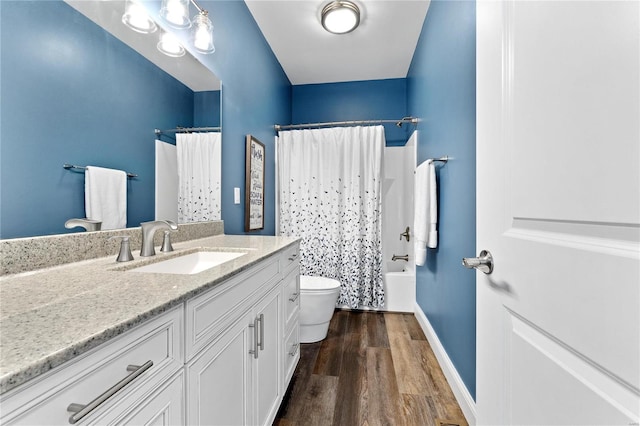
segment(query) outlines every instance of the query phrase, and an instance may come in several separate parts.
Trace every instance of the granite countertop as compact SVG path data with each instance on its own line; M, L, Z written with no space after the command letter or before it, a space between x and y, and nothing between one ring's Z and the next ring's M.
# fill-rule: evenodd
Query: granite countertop
M0 277L0 393L4 393L37 376L95 347L153 317L164 312L205 291L263 259L295 243L296 239L283 237L218 235L174 244L174 253L159 253L154 257L140 258L138 252L133 252L135 260L124 263L115 262L116 255L18 274ZM132 268L155 262L162 258L170 258L199 247L218 249L248 249L247 254L197 274L185 275L126 272Z

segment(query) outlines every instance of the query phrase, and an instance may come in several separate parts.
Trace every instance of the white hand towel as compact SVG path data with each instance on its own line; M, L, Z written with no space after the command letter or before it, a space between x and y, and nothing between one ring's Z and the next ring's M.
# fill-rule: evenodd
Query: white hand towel
M126 195L127 176L125 171L97 167L93 166L88 166L85 172L85 209L87 218L102 221L102 230L126 228L127 203L127 193Z
M416 265L420 266L424 265L427 254L427 247L433 248L437 247L437 233L436 229L437 221L437 190L435 176L435 168L432 160L427 160L417 167L415 173L414 196L414 249Z
M437 184L435 172L435 165L433 161L429 161L428 171L429 175L428 189L429 195L429 219L428 224L429 226L427 243L427 247L432 248L436 248L438 239L437 226L438 219L437 214Z

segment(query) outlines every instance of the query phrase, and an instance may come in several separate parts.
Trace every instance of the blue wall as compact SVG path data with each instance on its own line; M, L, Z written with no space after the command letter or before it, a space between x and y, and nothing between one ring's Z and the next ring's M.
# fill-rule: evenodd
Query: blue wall
M218 91L210 91L194 92L194 98L193 115L194 113L193 124L194 127L220 127L221 123L221 91L217 90Z
M222 217L225 223L225 234L244 234L245 152L245 137L249 133L259 139L266 146L265 195L265 229L251 234L275 235L275 153L274 148L275 132L273 126L280 123L291 123L291 84L254 20L243 0L220 1L216 0L199 0L198 4L208 10L213 24L216 52L210 55L202 55L192 50L193 54L222 80L222 125L223 131L222 164ZM233 204L233 187L241 187L242 203L238 205ZM188 30L178 34L188 46Z
M154 219L154 128L173 128L177 124L192 126L194 101L193 92L63 2L39 1L2 1L0 6L1 26L1 90L0 177L1 183L0 238L9 238L67 232L63 225L71 217L84 217L84 174L63 170L62 164L94 165L136 172L139 177L128 181L128 226L136 226L142 221ZM37 25L25 25L29 17L39 16Z
M382 80L322 84L300 85L292 86L292 123L296 124L324 122L358 120L399 119L407 115L406 79L388 79ZM395 124L385 125L385 134L387 145L404 145L413 129L413 125L405 124L400 129Z
M93 26L86 18L61 2L3 2L0 6L2 37L2 124L0 160L2 181L0 225L20 219L30 229L0 228L0 238L66 232L62 225L66 219L84 214L83 175L66 171L60 166L65 162L99 165L133 171L141 176L129 182L129 226L153 218L154 171L153 161L154 149L152 129L209 124L198 112L199 105L210 100L196 97L165 73L138 80L131 79L130 67L151 67L133 58L133 51L127 52L116 39L101 31L89 37L79 36L75 31L84 26ZM223 81L222 216L227 234L244 232L244 203L233 205L233 187L240 187L244 196L245 135L252 134L266 145L265 229L257 234L275 234L275 215L274 124L291 122L291 84L242 0L223 1L203 0L198 3L209 11L214 25L216 52L210 55L193 54ZM56 25L44 24L35 32L23 33L25 16L41 15L55 18ZM53 232L42 224L43 210L57 228ZM21 195L26 191L37 195L37 202L27 204ZM36 142L43 140L56 149L42 149ZM134 105L139 114L127 113L124 106ZM39 133L33 123L43 123L47 130ZM83 88L83 96L72 96L72 90ZM58 111L72 116L64 120L57 117ZM39 166L26 171L23 164L33 164ZM98 94L96 88L109 87L106 93ZM160 10L158 0L156 7L147 2L149 9ZM73 62L79 67L74 71L67 66ZM188 30L180 35L187 41Z
M476 346L475 327L475 273L460 266L461 258L476 255L475 199L475 3L471 1L456 1L432 0L408 75L408 113L423 119L419 126L418 163L428 158L448 155L454 158L445 165L437 168L439 180L439 244L437 249L429 249L426 265L417 269L417 302L425 313L470 393L475 398L475 350Z

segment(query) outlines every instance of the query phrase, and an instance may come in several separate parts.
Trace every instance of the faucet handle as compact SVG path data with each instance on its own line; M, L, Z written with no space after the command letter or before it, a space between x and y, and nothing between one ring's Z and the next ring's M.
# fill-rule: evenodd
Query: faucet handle
M403 237L406 238L407 242L411 241L410 240L410 228L411 227L407 226L404 232L400 234L400 239L401 241Z
M169 252L173 251L173 248L170 239L171 230L165 230L164 233L163 242L160 251L163 252Z
M116 262L123 262L130 261L134 259L132 254L130 248L129 236L121 235L111 236L106 240L110 240L116 238L121 238L121 244L119 253L117 259L116 257Z

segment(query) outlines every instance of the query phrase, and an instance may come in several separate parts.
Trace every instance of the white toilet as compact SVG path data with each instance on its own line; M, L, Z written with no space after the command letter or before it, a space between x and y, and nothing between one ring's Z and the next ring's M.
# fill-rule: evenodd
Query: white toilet
M300 276L300 343L313 343L324 339L327 335L329 324L335 309L336 302L340 293L340 282L334 279L322 277Z

